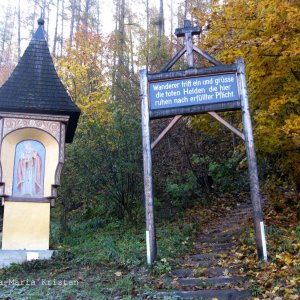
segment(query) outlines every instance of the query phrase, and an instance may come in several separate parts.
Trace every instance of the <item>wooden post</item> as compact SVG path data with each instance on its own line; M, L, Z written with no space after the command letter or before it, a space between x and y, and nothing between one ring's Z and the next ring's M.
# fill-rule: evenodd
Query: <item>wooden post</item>
M252 200L253 212L254 224L256 239L257 252L259 260L267 260L267 252L265 235L263 219L263 214L261 204L261 200L258 175L256 155L255 151L253 134L249 103L248 98L248 94L246 81L245 72L244 62L242 58L238 58L236 62L240 88L243 124L247 155L248 165L248 170L250 182L251 202Z
M175 35L178 37L185 37L185 44L187 55L188 68L193 68L194 66L193 53L193 47L192 36L195 35L199 35L201 32L201 28L198 26L193 27L191 21L189 20L184 20L184 27L182 28L177 28L175 31Z
M149 107L148 94L147 69L141 69L140 72L140 80L141 102L142 124L143 148L143 155L144 177L144 192L145 202L146 224L146 235L147 257L147 264L150 265L156 260L157 252L156 237L154 217L153 185L152 180L152 161L151 152L150 129Z
M187 52L187 59L189 69L194 67L193 52L193 47L192 36L191 32L187 32L185 35L185 41ZM191 25L191 21L187 20L184 20L184 27L192 26Z

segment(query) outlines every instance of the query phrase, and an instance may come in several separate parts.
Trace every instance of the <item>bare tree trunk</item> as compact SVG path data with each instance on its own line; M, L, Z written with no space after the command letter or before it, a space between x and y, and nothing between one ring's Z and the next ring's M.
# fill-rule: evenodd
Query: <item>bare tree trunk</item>
M146 29L147 33L146 39L147 49L147 54L146 61L148 66L149 62L149 0L146 0L146 23L147 21L146 27L147 25Z
M124 63L124 58L125 34L125 0L121 0L120 12L119 19L119 46L120 44L119 51L119 55L118 60L119 58L118 65L122 67L125 62Z
M85 28L85 31L88 27L89 23L89 17L90 7L91 5L90 0L85 0L85 8L83 16L83 24Z
M45 0L43 0L42 4L40 6L41 12L40 16L43 18L45 18Z
M49 23L50 9L51 1L47 2L47 0L43 0L41 4L39 4L39 5L41 9L41 16L45 21L46 30L45 31L46 36L45 37L48 42L49 38ZM38 1L37 2L38 4Z
M1 52L3 53L5 49L5 45L7 38L6 39L7 33L7 26L8 28L7 19L7 15L5 18L5 21L3 29L2 39L1 48Z
M130 99L134 99L133 92L133 86L134 68L134 47L132 34L133 19L132 21L132 16L130 13L129 20L128 20L131 25L129 25L129 34L130 50L129 48L130 54L130 63L128 63L128 69L130 88L130 92L129 90L130 95Z
M59 9L59 2L61 1L57 0L56 7L57 5L56 14L56 18L55 29L54 36L53 45L52 54L55 55L56 53L57 36L58 29L58 25Z
M37 5L35 1L34 3L33 17L32 24L32 33L36 32L35 31L36 21L35 22L37 10Z
M159 27L159 31L158 48L162 47L161 46L161 42L162 38L165 33L164 26L164 15L163 0L160 0L160 6L159 17L159 21L158 25Z
M62 0L61 4L62 3L61 19L61 37L60 44L61 42L60 56L62 56L64 43L64 12L65 8L64 4L64 0Z
M17 11L18 17L18 61L20 60L21 54L21 14L20 12L21 8L20 4L20 0L18 0L18 13Z
M173 1L171 1L170 12L170 22L171 24L170 29L171 33L170 31L170 38L171 44L172 46L173 34L173 15L174 17L173 8Z
M47 21L46 26L47 24L46 38L48 42L49 39L49 25L50 21L49 23L50 17L50 7L49 7L50 5L50 3L48 7L47 10Z
M112 96L112 99L115 100L116 96L116 89L117 65L117 55L116 51L113 51L113 60L112 77L112 88L111 92ZM120 9L119 2L121 0L117 0L116 2L115 9L115 36L117 35L118 29L118 25L119 7ZM116 38L118 38L117 36Z
M184 15L184 20L188 19L187 18L188 6L188 0L185 0L185 4Z
M100 5L99 0L97 2L97 26L96 31L98 35L100 32Z
M69 38L70 42L70 45L72 45L73 32L74 28L75 21L76 7L76 0L72 0L70 1L71 9L71 13L70 30Z
M80 19L82 18L81 13L81 0L77 0L79 1L76 4L76 20L75 18L76 24L76 31L79 31L80 25L82 20Z
M82 21L84 34L86 34L88 29L91 24L92 26L92 23L90 21L90 15L91 5L91 1L89 0L85 0L85 6L84 11L82 17Z
M5 13L4 20L4 22L1 29L0 42L0 64L8 65L10 60L12 60L12 56L11 47L13 35L13 28L15 23L16 11L12 11L11 7L7 6Z
M125 0L117 0L116 3L116 46L117 48L115 52L114 58L113 77L113 81L112 94L113 98L117 98L119 94L122 90L123 77L125 76L125 69L127 66L125 60Z
M133 43L132 30L132 25L129 25L129 34L130 50L130 69L129 71L132 76L134 73L134 53L133 49L134 47ZM129 20L129 24L133 24L132 17L130 14Z

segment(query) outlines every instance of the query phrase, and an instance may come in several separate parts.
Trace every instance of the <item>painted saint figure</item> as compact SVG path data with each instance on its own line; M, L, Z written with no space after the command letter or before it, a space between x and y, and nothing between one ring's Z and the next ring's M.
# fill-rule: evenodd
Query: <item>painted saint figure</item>
M17 180L16 185L19 195L22 196L32 197L36 196L41 195L42 189L43 189L42 184L43 184L42 179L42 161L41 157L37 151L32 147L31 141L24 141L24 146L23 150L20 154L17 167Z

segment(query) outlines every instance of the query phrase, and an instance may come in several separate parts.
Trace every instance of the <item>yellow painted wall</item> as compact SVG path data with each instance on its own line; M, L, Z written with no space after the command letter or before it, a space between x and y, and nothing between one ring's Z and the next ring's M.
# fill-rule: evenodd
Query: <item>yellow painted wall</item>
M50 211L50 203L15 202L5 201L4 208L2 249L11 250L18 250L22 249L33 250L49 250ZM44 197L51 197L51 188L55 181L55 174L59 159L59 145L56 139L46 132L42 130L34 128L22 128L14 131L5 136L2 142L1 155L1 160L3 176L2 179L5 184L5 195L12 195L13 173L16 145L23 140L36 140L40 142L44 145L46 152L45 158L44 191Z
M10 133L4 137L2 144L1 155L1 160L3 175L3 181L5 184L5 195L11 195L12 193L13 174L15 153L16 145L20 142L24 140L36 140L42 143L46 149L45 164L44 189L44 197L48 197L51 196L51 187L55 182L55 172L58 164L59 158L59 146L57 141L51 135L44 131L38 129L32 128L27 128L23 129L19 129Z
M49 250L49 239L50 217L50 204L48 203L11 202L7 201L4 206L3 234L2 249L9 250Z

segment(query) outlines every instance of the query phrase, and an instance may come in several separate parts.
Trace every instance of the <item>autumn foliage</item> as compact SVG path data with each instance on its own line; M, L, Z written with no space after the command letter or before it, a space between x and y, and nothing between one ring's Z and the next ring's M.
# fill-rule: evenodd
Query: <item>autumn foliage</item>
M263 0L228 0L221 6L217 0L209 13L197 10L194 12L202 22L206 24L206 30L203 35L199 46L212 54L223 63L233 63L239 57L243 57L246 62L246 70L251 109L254 126L257 152L261 162L263 175L271 182L278 180L280 185L284 182L290 186L299 186L300 182L299 166L300 128L299 105L300 71L300 12L299 1Z
M76 104L82 109L83 113L95 118L101 117L102 121L107 118L106 107L105 103L110 95L107 83L105 81L105 44L101 35L88 31L86 27L82 25L79 31L75 32L72 43L68 42L65 49L65 55L58 59L58 66L59 74Z

